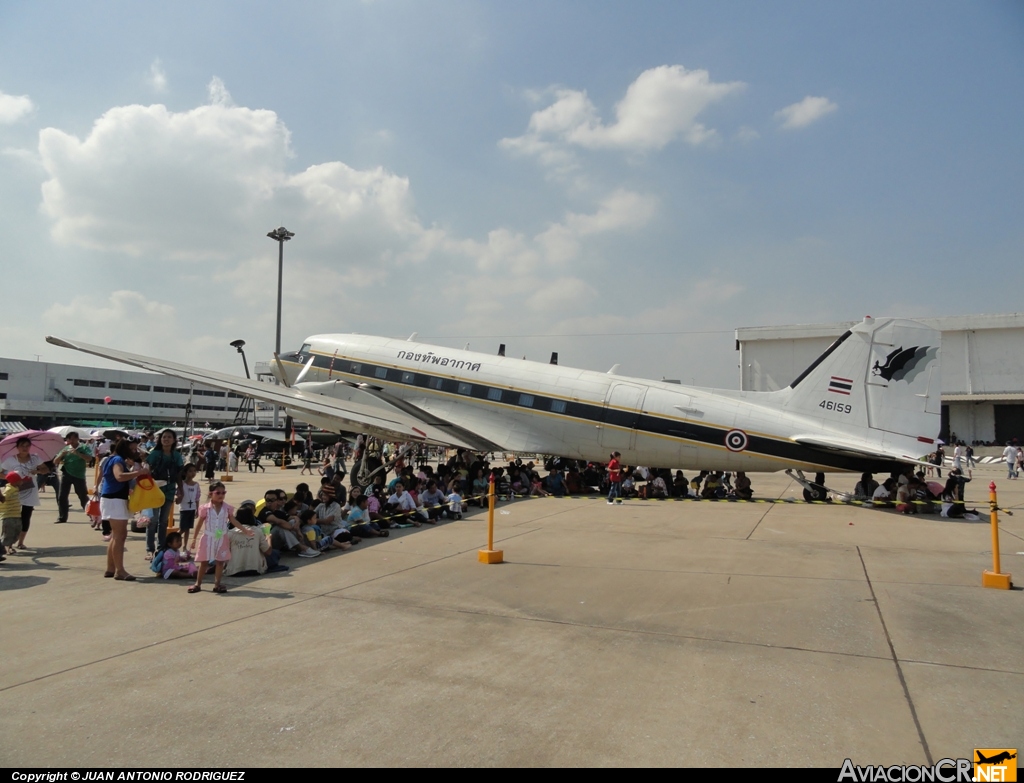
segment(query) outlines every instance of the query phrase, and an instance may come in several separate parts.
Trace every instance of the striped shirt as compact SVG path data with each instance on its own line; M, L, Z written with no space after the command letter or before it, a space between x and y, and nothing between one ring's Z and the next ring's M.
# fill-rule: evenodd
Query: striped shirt
M21 512L20 492L16 484L9 484L2 490L2 503L0 503L0 519L7 518L21 518Z

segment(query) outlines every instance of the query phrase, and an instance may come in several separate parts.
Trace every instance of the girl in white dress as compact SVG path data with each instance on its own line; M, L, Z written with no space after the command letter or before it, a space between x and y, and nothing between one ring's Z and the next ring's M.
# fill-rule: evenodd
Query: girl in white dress
M251 528L240 524L234 517L234 509L223 501L227 492L222 482L216 482L210 486L208 503L200 507L196 532L197 543L196 552L196 560L199 568L196 581L189 589L188 593L198 593L210 561L215 561L215 582L213 593L224 593L228 590L221 584L225 563L231 559L230 542L226 535L229 524L250 538L255 534Z

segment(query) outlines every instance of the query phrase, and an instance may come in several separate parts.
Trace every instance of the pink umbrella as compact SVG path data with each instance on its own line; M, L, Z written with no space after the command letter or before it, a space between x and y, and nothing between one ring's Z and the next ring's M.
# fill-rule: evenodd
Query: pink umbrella
M17 441L27 438L31 441L30 453L39 457L44 461L49 461L53 459L65 444L64 439L54 432L30 430L9 435L0 442L0 461L5 459L17 453Z

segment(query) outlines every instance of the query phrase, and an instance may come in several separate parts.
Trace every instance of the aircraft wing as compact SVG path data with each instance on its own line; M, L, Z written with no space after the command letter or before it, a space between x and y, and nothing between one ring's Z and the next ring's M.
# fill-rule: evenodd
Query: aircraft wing
M389 401L357 387L339 384L308 384L306 389L281 386L249 380L222 373L57 337L46 336L47 343L69 348L184 380L242 394L284 407L295 416L327 429L361 432L396 441L419 440L438 444L474 449L496 449L497 445L406 403L401 403L415 411L403 410ZM311 390L307 387L335 386L331 393L326 389Z

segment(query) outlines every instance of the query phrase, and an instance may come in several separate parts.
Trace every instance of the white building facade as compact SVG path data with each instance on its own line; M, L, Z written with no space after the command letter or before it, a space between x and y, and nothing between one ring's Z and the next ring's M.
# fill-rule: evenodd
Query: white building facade
M25 422L30 428L47 428L64 424L115 425L139 428L185 422L187 405L190 399L192 420L201 426L208 422L213 426L224 426L232 423L244 399L243 395L189 383L172 377L140 371L119 370L0 358L0 420ZM259 405L257 412L261 423L272 421L272 412ZM261 369L270 370L256 366L258 377Z
M967 443L1003 443L1014 438L1024 443L1024 314L954 316L915 319L941 331L942 423L941 437L948 442L951 434ZM741 328L736 330L736 347L740 355L740 383L743 390L768 391L786 387L838 337L856 322Z

